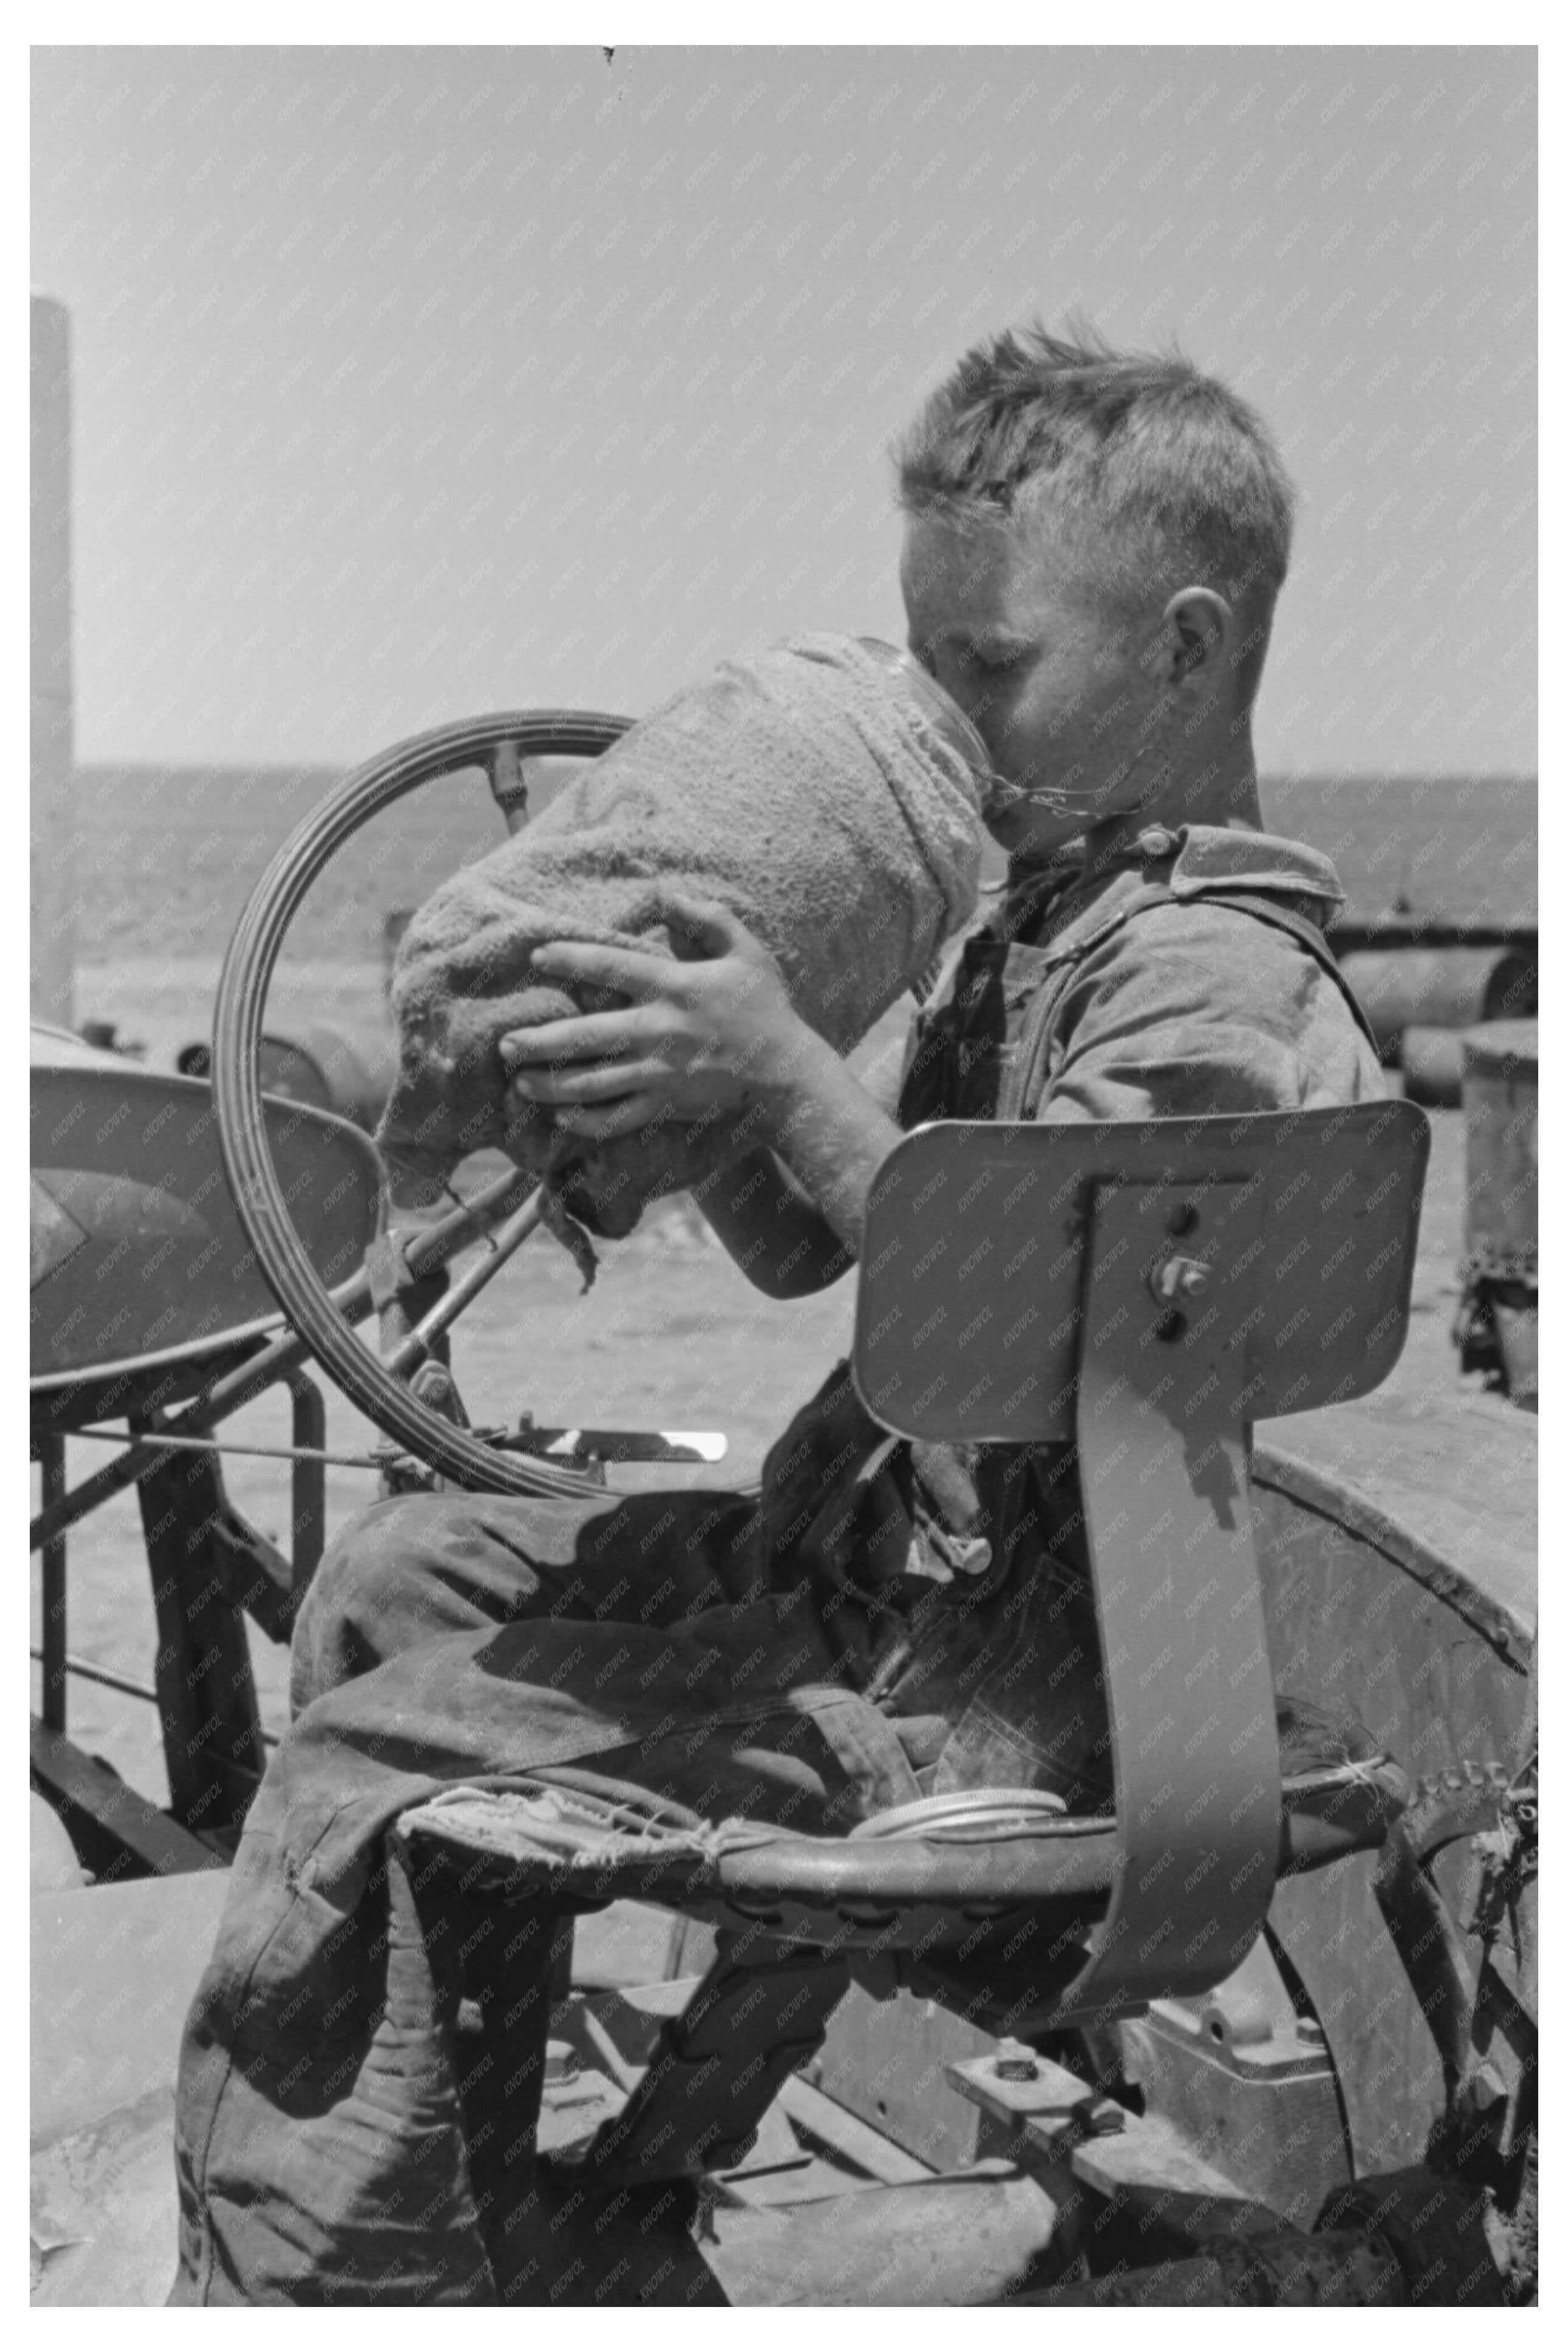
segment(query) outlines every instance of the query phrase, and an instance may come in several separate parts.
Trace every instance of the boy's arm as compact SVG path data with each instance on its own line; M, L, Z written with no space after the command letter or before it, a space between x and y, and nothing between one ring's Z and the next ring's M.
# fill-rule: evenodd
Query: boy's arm
M773 1299L791 1299L816 1293L839 1278L854 1262L855 1255L817 1210L810 1196L769 1147L763 1146L713 1173L693 1189L693 1199L731 1256L757 1288Z
M831 1047L803 1025L802 1038L788 1069L772 1089L766 1105L764 1129L773 1152L852 1260L860 1253L867 1198L875 1175L901 1138L900 1127Z
M820 1212L810 1190L770 1146L763 1145L738 1162L722 1169L696 1188L693 1196L725 1248L756 1286L773 1298L793 1298L819 1291L840 1278L855 1261L858 1251ZM854 1074L872 1109L883 1112L891 1123L900 1092L902 1065L908 1055L888 1043L869 1065ZM836 1160L826 1181L841 1173Z

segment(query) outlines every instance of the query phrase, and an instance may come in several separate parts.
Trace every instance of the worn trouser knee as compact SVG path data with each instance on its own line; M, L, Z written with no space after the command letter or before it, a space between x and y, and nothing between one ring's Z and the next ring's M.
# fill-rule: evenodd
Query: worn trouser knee
M475 1630L515 1615L539 1587L526 1562L492 1539L480 1523L472 1498L463 1496L414 1496L381 1502L353 1519L328 1546L300 1609L292 1638L290 1696L296 1713L315 1697L416 1644L447 1633Z

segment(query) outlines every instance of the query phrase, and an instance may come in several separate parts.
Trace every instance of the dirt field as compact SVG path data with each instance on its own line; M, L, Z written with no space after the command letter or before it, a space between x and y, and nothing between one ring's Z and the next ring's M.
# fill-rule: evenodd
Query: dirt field
M689 1206L675 1202L625 1244L605 1245L598 1284L584 1297L570 1261L547 1236L536 1235L461 1322L454 1364L473 1419L510 1423L526 1408L542 1423L711 1429L727 1433L728 1458L716 1468L612 1472L616 1483L736 1485L756 1477L766 1447L850 1340L854 1283L792 1306L773 1305L754 1293ZM69 1538L68 1645L72 1653L151 1683L155 1633L135 1496L126 1494L90 1518ZM1459 1379L1449 1339L1462 1211L1463 1138L1458 1115L1437 1113L1410 1342L1394 1380L1403 1386L1453 1386ZM127 1034L143 1040L156 1063L206 1028L216 965L141 961L88 968L83 999L114 1005ZM168 1794L153 1708L73 1677L68 1725L74 1738L160 1801ZM375 1016L381 984L376 967L297 967L273 999L274 1026L308 1015L359 1021ZM288 1515L288 1465L229 1455L225 1473L235 1501L259 1528L276 1537ZM276 1732L286 1723L286 1658L252 1628L250 1637L265 1726ZM235 1443L281 1444L288 1437L286 1396L280 1391L225 1425ZM336 1527L374 1496L374 1473L344 1468L328 1472L329 1526ZM377 1434L329 1391L329 1445L359 1452ZM864 1066L899 1051L907 1006L889 1016L856 1058ZM103 1461L106 1446L72 1439L67 1471L72 1484ZM33 1562L34 1642L37 1637L37 1561Z

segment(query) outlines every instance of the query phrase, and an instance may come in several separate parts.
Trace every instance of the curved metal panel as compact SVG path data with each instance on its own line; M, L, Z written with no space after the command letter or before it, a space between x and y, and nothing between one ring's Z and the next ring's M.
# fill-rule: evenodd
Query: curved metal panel
M203 1082L153 1072L47 1034L35 1035L31 1088L32 1230L31 1373L35 1385L77 1381L120 1368L171 1364L230 1347L278 1322L277 1307L237 1218L223 1171L212 1090ZM382 1182L380 1157L363 1132L331 1114L271 1099L265 1107L268 1138L300 1243L325 1284L353 1274L374 1233Z

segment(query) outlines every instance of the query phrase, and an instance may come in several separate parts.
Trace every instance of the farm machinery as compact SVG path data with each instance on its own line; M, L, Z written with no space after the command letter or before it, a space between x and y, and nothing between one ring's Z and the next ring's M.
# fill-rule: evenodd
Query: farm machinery
M537 2149L555 2216L553 2273L504 2289L533 2303L1505 2304L1535 2293L1536 1790L1531 1417L1462 1391L1389 1399L1407 1327L1429 1133L1420 1109L1397 1100L1352 1110L1100 1128L932 1126L903 1139L875 1187L857 1299L856 1384L890 1436L1078 1449L1114 1744L1115 1813L1076 1815L1027 1790L931 1797L833 1839L689 1815L644 1791L564 1769L439 1799L402 1818L389 1853L434 1912L545 1914L559 1961ZM42 1706L32 1725L32 1785L68 1866L34 1899L34 2296L62 2303L159 2300L174 2262L170 2092L179 2023L215 1928L227 1864L266 1763L246 1626L284 1643L324 1540L327 1425L319 1374L380 1428L383 1490L437 1481L507 1495L586 1493L616 1461L690 1458L657 1433L471 1427L451 1354L453 1326L544 1214L531 1181L504 1171L417 1220L393 1222L375 1147L347 1120L263 1087L267 992L291 916L342 843L409 792L465 768L597 754L626 723L590 713L508 713L422 736L363 767L284 844L239 922L219 985L210 1071L162 1076L55 1031L33 1041L32 1449L41 1466ZM138 1492L159 1630L155 1685L171 1800L145 1799L68 1737L68 1551L71 1528L128 1486ZM292 1540L287 1552L244 1521L222 1485L225 1421L280 1383L291 1397ZM1281 1772L1277 1688L1346 1727L1335 1763ZM112 1459L68 1487L66 1436L120 1440ZM963 1336L981 1326L1019 1336L977 1380Z

